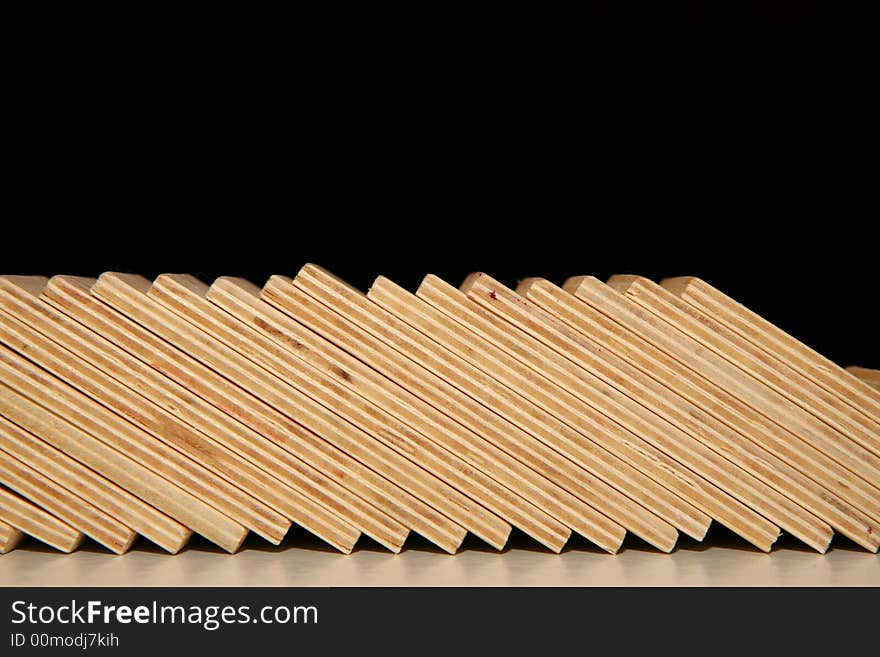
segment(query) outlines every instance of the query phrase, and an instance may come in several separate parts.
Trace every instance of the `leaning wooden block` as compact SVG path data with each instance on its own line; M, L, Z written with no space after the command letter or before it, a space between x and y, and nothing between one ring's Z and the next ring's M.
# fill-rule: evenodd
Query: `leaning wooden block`
M602 390L605 397L615 403L605 409L618 422L717 486L719 490L712 496L695 495L690 502L760 549L769 551L780 532L779 528L738 499L740 495L749 490L751 476L734 467L731 463L633 399L629 387L641 374L609 354L578 331L485 274L477 273L468 277L460 288L469 298L545 344L607 384ZM760 498L761 489L754 493Z
M176 449L191 446L202 447L206 457L211 456L201 437L144 398L133 394L120 383L58 345L30 325L14 319L9 313L15 311L46 333L56 335L62 332L71 321L32 296L25 298L15 295L15 286L0 277L0 341L83 393L103 407L117 413L104 412L103 417L118 426L113 438L128 437L132 456L158 474L197 495L202 501L203 510L209 505L217 511L200 518L193 515L190 522L199 524L189 526L208 538L215 529L212 518L224 523L231 518L243 528L250 528L277 544L291 524L287 519L217 476L205 467ZM227 537L219 537L227 546L231 545Z
M150 376L146 368L138 368L136 361L96 334L86 330L71 319L59 313L26 289L0 277L0 340L142 430L143 452L158 473L190 490L219 511L275 544L279 543L289 529L290 520L243 490L250 486L254 473L232 453L163 410L153 401L154 395L140 396L119 381L128 374ZM112 376L93 365L89 359L99 359L104 365L112 364ZM74 354L84 352L86 359Z
M512 329L511 325L475 304L464 293L433 275L426 275L415 294L447 316L501 349L537 377L530 383L535 395L539 395L546 408L556 408L559 417L567 417L572 426L579 427L604 447L677 495L669 499L662 491L656 496L667 503L667 508L659 505L655 512L679 529L697 540L703 540L712 518L684 500L696 489L712 487L649 443L602 414L602 394L588 384L589 374L548 347L525 333Z
M880 443L880 425L817 386L799 371L764 351L703 311L680 298L656 283L637 276L615 276L607 283L652 313L662 308L669 313L674 313L675 319L664 319L703 344L716 354L750 375L792 403L800 407L835 431L834 438L842 436L873 452ZM800 432L806 440L809 434Z
M700 279L692 277L679 277L662 280L660 285L729 328L768 354L797 370L824 390L834 395L839 402L849 405L878 425L880 432L880 392L761 317Z
M84 535L43 510L4 488L0 487L0 521L12 526L21 532L37 539L63 552L69 553L75 550L84 540Z
M402 422L415 440L416 455L431 456L417 461L448 483L511 524L524 517L538 519L541 524L554 523L552 518L502 486L467 459L454 437L461 432L453 428L451 432L442 430L431 418L431 409L390 380L304 327L260 299L260 289L239 279L217 279L208 291L207 298L244 323L255 326L264 338L272 341L279 359L285 359L292 364L300 361L313 367L341 385L381 408L396 422ZM292 349L293 342L301 346Z
M140 427L189 457L206 469L193 475L191 481L203 481L209 491L203 498L231 517L277 545L288 531L291 519L305 526L313 519L323 520L316 528L337 534L341 542L335 542L333 535L328 536L332 545L349 552L360 535L357 531L345 525L336 517L281 481L269 475L204 431L211 428L204 422L206 409L184 414L191 395L148 366L19 287L15 292L0 291L0 307L7 308L91 366L88 371L102 392L115 395L105 405L130 418Z
M5 554L16 548L24 536L19 530L12 526L3 522L0 522L0 554Z
M545 280L530 279L521 283L520 292L591 340L613 358L620 368L626 368L629 373L629 388L639 402L699 440L712 430L723 436L728 429L719 420L712 426L711 418L717 418L725 408L704 392L686 369L654 344L669 336L651 333L650 341L639 331L642 326L615 304L626 300L606 286L608 294L602 306L604 312L600 312L595 304L582 303L582 297L577 297ZM743 493L750 496L742 499L772 522L785 529L815 549L824 553L834 533L829 526L743 468L743 478L750 485ZM580 291L583 281L579 278L569 280L569 290ZM692 425L700 413L709 416L709 421L698 427ZM715 450L721 441L703 443ZM725 453L726 457L734 463L732 455Z
M75 495L38 471L32 468L0 449L0 483L37 506L50 513L60 520L118 554L126 553L137 536L135 532L93 505Z
M389 463L387 452L379 448L370 436L275 376L251 362L147 296L151 284L143 278L120 274L104 273L92 289L94 294L121 312L126 313L200 360L289 417L296 420L373 470L379 470L381 475L394 474L396 463ZM365 479L367 498L392 516L449 552L457 550L466 533L465 529L450 520L388 478L369 477Z
M163 275L156 280L150 290L149 295L242 355L363 430L378 443L389 449L383 450L378 444L376 452L395 465L387 476L438 511L499 549L505 545L511 528L508 524L442 480L435 472L448 473L450 469L439 450L428 441L390 417L381 409L356 395L305 362L294 358L273 341L247 326L207 300L207 285L190 276Z
M169 552L176 553L186 544L192 534L190 530L100 474L60 451L33 433L29 432L0 416L0 448L93 505L125 525Z
M289 353L302 359L382 408L448 451L439 453L440 458L446 458L455 469L448 473L449 482L495 513L554 551L560 551L570 534L567 528L511 490L501 485L502 479L491 479L497 472L494 455L478 437L469 434L466 429L421 400L401 385L402 379L393 376L388 378L260 299L260 289L242 279L218 278L207 292L208 299L245 323L254 326L264 335L272 339Z
M89 292L95 280L57 276L51 279L41 295L45 300L114 343L152 369L163 374L189 394L173 407L194 426L209 432L225 445L276 477L296 487L344 522L368 535L395 552L400 550L408 533L408 529L342 485L362 478L353 473L346 456L204 365L108 306ZM323 513L315 510L296 519L306 528L319 536L331 537L335 532L336 547L345 552L352 550L357 537L353 533L344 541L339 540L346 532L328 528L335 523ZM341 481L332 478L338 472Z
M378 277L370 288L368 298L471 365L470 369L461 368L471 386L465 391L477 400L501 413L596 478L595 506L606 515L662 551L671 551L677 539L677 530L654 512L675 514L678 498L591 440L587 434L578 430L583 427L577 414L568 412L558 401L558 397L546 394L546 387L533 373L479 336L451 320L422 300L383 277Z
M486 431L483 435L514 457L535 470L540 477L533 480L547 496L539 506L574 530L611 552L618 550L626 529L597 510L582 498L595 497L593 486L595 479L511 422L478 404L451 381L456 375L456 368L449 366L451 354L434 343L412 333L412 329L370 301L365 295L329 273L313 265L305 265L294 280L296 286L346 320L362 328L384 342L386 346L398 351L439 376L461 393L461 408L482 414ZM548 489L543 480L548 480L553 486Z
M839 482L851 480L854 475L828 461L826 457L786 432L771 431L758 433L745 432L745 426L742 435L759 442L764 449L753 453L748 447L743 451L756 457L747 469L854 541L875 552L880 544L877 528L872 520L846 501L851 485L841 486ZM693 340L690 347L701 352L703 347L739 366L762 383L773 386L808 408L819 409L824 402L813 394L813 385L803 381L798 373L761 353L757 348L658 285L644 278L629 276L620 276L610 279L609 284L644 309ZM708 373L712 370L707 366L704 371Z
M566 289L587 304L634 331L657 347L658 361L663 360L671 371L681 371L682 384L677 377L672 383L680 386L678 392L698 405L709 404L712 409L721 408L752 427L770 434L784 431L796 436L860 477L872 487L874 496L880 495L880 458L774 390L751 377L719 355L700 346L697 342L614 291L593 276L569 278ZM655 368L647 373L658 373ZM669 357L659 356L661 352Z
M0 378L4 384L0 390L0 413L19 426L38 435L69 455L106 476L113 481L230 552L237 550L247 533L247 529L219 512L188 490L157 474L154 468L171 471L174 467L152 454L155 441L90 399L4 347L0 351ZM145 461L154 467L147 467Z
M865 368L857 366L850 366L846 368L847 371L874 388L880 390L880 370Z

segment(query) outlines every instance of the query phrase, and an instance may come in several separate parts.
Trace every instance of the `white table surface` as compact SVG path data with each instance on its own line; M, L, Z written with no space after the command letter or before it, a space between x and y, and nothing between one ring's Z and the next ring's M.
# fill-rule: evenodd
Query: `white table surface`
M757 585L880 586L880 558L838 537L827 554L820 555L785 536L771 554L763 554L721 529L714 529L703 545L682 537L674 554L662 554L636 539L628 539L619 555L609 555L576 538L559 555L552 554L523 536L516 536L502 554L469 537L460 552L454 556L441 553L418 537L409 540L402 554L394 555L365 539L351 555L342 555L299 533L288 537L279 548L258 539L251 536L238 554L228 555L197 538L182 553L171 556L140 542L127 555L113 555L93 543L68 556L30 542L0 558L0 586L485 586L753 586Z

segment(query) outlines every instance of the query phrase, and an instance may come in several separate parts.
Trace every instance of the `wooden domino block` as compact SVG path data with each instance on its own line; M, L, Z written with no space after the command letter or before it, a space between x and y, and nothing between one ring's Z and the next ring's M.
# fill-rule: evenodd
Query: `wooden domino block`
M371 402L417 432L424 450L434 452L444 464L444 468L436 473L494 513L527 532L533 531L538 541L547 538L546 526L555 526L557 538L547 546L559 551L570 533L567 529L548 515L493 479L490 473L479 465L469 452L469 441L459 436L463 429L400 386L261 300L259 288L240 279L219 278L208 291L207 298L246 324L254 326L265 337L272 340L293 360L300 359Z
M587 382L589 374L530 336L520 331L512 330L510 325L468 299L464 293L433 275L427 275L417 290L416 295L447 316L498 347L537 377L532 383L536 394L546 398L546 408L558 408L559 417L567 417L572 426L579 427L604 447L677 495L668 501L668 509L658 506L656 512L681 531L698 540L702 540L711 522L711 517L684 500L690 497L693 490L712 488L710 484L687 470L676 461L601 413L601 403L593 403L597 393ZM658 498L664 499L663 493L658 491Z
M130 316L254 394L289 417L295 419L384 477L390 475L397 476L399 462L367 434L275 376L240 355L147 296L151 283L140 277L121 274L104 273L92 288L92 293L120 311ZM367 480L375 494L369 499L393 517L449 552L455 552L467 531L441 514L390 479L372 477Z
M591 440L584 431L579 416L557 403L558 397L544 393L546 389L538 376L523 367L501 350L447 317L422 300L382 276L375 280L368 293L369 298L390 313L446 349L472 367L461 367L462 379L469 385L462 389L479 402L494 409L595 478L593 505L606 515L662 551L672 551L677 539L677 530L656 513L674 515L679 504L677 497Z
M0 521L67 554L73 551L85 540L83 534L38 507L6 489L0 487Z
M142 397L133 394L117 381L59 346L32 327L12 318L9 287L0 279L0 341L86 395L101 407L101 417L114 426L113 439L128 438L132 456L161 476L187 490L202 500L203 515L193 514L190 527L210 538L205 532L215 532L214 520L223 524L232 519L241 529L250 528L277 544L289 528L289 520L214 474L210 470L177 449L182 446L203 447L203 440L185 425L178 422ZM44 316L39 327L52 334L60 328ZM231 545L230 536L216 535L227 546ZM87 403L79 409L81 414L92 413ZM205 459L211 456L209 449L203 449ZM43 303L43 308L56 314L53 310ZM207 513L208 505L217 511ZM35 317L27 317L37 324Z
M496 441L486 440L479 425L480 416L464 396L444 381L294 286L292 279L274 275L263 288L261 298L346 352L410 392L411 408L421 408L427 419L444 428L444 433L451 441L461 434L462 438L455 445L458 453L533 504L540 514L537 522L521 518L517 523L524 523L527 533L552 550L560 551L570 535L570 529L560 521L569 512L557 500L565 497L566 493L497 446ZM616 550L623 538L623 531L608 547Z
M5 554L16 548L24 536L18 529L4 522L0 522L0 554Z
M848 366L846 369L848 372L869 385L874 388L880 390L880 370L865 368L857 366Z
M185 487L176 485L157 473L157 469L174 473L173 466L154 453L156 441L81 393L2 346L0 353L0 413L16 424L41 437L54 446L87 465L228 551L235 552L247 534L247 529L207 504Z
M837 432L876 454L880 444L880 426L876 423L816 385L797 370L762 350L701 310L691 305L656 283L637 276L614 276L607 283L648 310L653 312L737 367L826 424ZM663 316L660 309L671 317ZM852 368L846 368L853 374Z
M60 451L33 433L28 432L0 416L0 448L59 484L159 546L172 553L178 552L188 541L192 532L182 525L100 474Z
M219 278L210 287L207 298L243 322L254 327L265 336L273 340L290 354L300 358L387 411L446 450L439 455L457 468L448 474L450 483L457 486L483 505L554 551L561 550L570 533L566 527L500 483L504 478L488 478L496 475L498 466L492 453L478 437L468 435L466 429L424 402L398 383L400 379L386 377L267 303L261 300L259 287L241 279Z
M621 296L593 276L570 278L565 288L584 302L640 335L656 347L657 360L663 360L669 368L670 376L679 371L684 382L678 389L682 395L701 405L721 406L749 423L752 428L759 427L772 434L781 430L791 433L828 456L845 468L860 476L867 483L880 482L880 457L864 449L841 433L774 390L751 377L719 355L702 347L694 340L666 322L645 311L632 301ZM679 378L670 380L670 386L678 384ZM880 488L874 487L875 494L880 494Z
M387 476L447 517L499 549L505 545L511 528L508 524L443 480L453 469L446 458L447 454L420 435L390 417L380 408L355 394L304 361L295 358L270 339L249 327L206 299L208 286L191 276L163 275L156 279L148 295L228 346L358 427L388 449L376 448L376 454L384 453L384 458L394 465Z
M225 444L278 478L295 484L312 498L346 522L395 552L400 550L408 533L407 528L356 494L360 482L369 482L370 471L360 471L357 462L191 357L108 306L90 293L94 279L57 276L51 279L41 295L46 301L114 343L191 394L186 405L178 406L182 410L188 405L195 407L188 416L193 423L205 422ZM345 552L352 548L341 543L337 546ZM307 519L303 526L315 526Z
M587 503L582 497L594 497L594 478L514 424L474 403L471 397L463 393L458 386L451 385L461 393L461 407L482 414L483 426L487 430L483 435L514 457L527 464L556 486L549 498L558 500L553 506L541 506L571 528L605 549L613 552L618 549L625 533L625 529ZM437 345L414 333L412 329L371 302L365 295L329 273L313 265L305 265L294 280L296 286L344 319L362 328L384 342L386 346L396 350L415 361L449 383L456 371L448 366L450 354ZM546 486L541 487L550 494Z
M281 541L293 519L343 551L350 551L359 536L358 532L296 490L257 467L214 436L218 425L210 423L212 406L196 404L192 394L106 340L32 296L20 294L8 306L18 317L26 320L60 345L106 375L100 379L106 383L110 377L121 385L113 384L116 403L105 404L132 419L139 426L188 456L215 475L207 483L217 492L204 498L276 545Z
M659 284L677 296L726 326L771 356L785 363L826 391L834 395L839 402L850 406L880 426L880 392L761 317L702 280L694 277L678 277L663 280Z
M662 417L699 439L705 436L709 427L722 437L729 429L718 421L713 427L711 420L719 414L721 405L699 388L687 370L652 343L668 336L652 335L650 341L636 331L642 327L616 305L625 300L606 286L607 298L603 300L602 311L565 290L540 279L530 279L521 284L519 290L523 295L594 341L598 347L613 355L619 367L628 369L631 389L641 403ZM748 482L747 498L739 497L772 521L818 551L825 552L834 533L829 526L746 470L741 468L744 480ZM569 280L569 290L578 291L586 284L579 278ZM694 420L701 412L710 421L697 428L692 427ZM717 449L720 439L703 443ZM718 452L734 463L733 454ZM604 313L614 314L613 319Z
M127 552L137 536L137 534L114 518L56 483L43 474L0 449L0 483L30 502L46 511L73 528L118 554Z
M709 496L696 495L689 501L718 521L760 549L768 552L780 534L779 528L739 500L742 493L747 495L751 477L735 468L731 463L633 399L629 387L639 372L630 370L580 332L545 311L536 304L515 293L485 274L477 273L468 277L460 288L472 300L542 342L608 384L601 389L604 397L613 402L604 409L618 422L717 486L721 493ZM754 493L760 497L760 490Z
M850 486L840 486L839 482L853 479L850 473L828 462L822 454L790 436L787 432L770 431L761 434L764 450L756 452L746 449L747 453L755 453L753 464L745 467L799 504L830 524L833 528L870 550L876 551L880 542L876 526L870 518L846 501ZM690 348L697 352L704 347L750 374L763 384L770 385L807 409L820 409L824 403L813 391L814 386L803 380L798 373L762 353L754 346L652 281L636 276L618 276L609 280L609 285L645 310L691 338ZM752 432L742 433L746 437L753 437ZM707 373L712 370L707 366L703 371ZM816 410L817 416L826 411Z

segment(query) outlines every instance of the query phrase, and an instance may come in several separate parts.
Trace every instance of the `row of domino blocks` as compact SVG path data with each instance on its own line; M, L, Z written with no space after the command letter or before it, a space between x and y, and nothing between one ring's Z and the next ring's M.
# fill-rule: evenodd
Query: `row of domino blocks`
M618 551L628 530L662 552L673 551L680 532L701 541L714 520L763 552L785 531L821 554L837 532L874 554L880 544L880 374L860 368L843 370L698 278L675 278L656 283L637 276L575 277L559 287L543 279L526 279L513 291L484 273L470 275L458 289L429 274L414 294L380 276L366 295L315 265L305 265L294 279L273 275L262 289L242 279L222 277L209 286L189 275L161 275L154 283L135 275L106 273L98 279L0 276L0 553L13 549L25 533L68 553L87 536L114 553L125 553L139 535L174 554L183 548L194 531L229 552L236 552L250 531L278 545L294 522L346 554L364 533L392 552L399 552L411 530L452 554L468 532L501 550L514 526L552 552L560 552L574 531L611 554Z

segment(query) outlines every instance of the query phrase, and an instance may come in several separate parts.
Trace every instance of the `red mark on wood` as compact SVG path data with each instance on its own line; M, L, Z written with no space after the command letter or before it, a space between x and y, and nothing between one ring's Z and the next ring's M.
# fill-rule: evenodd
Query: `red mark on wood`
M497 296L495 291L493 289L489 294L490 298L494 300L497 300Z

